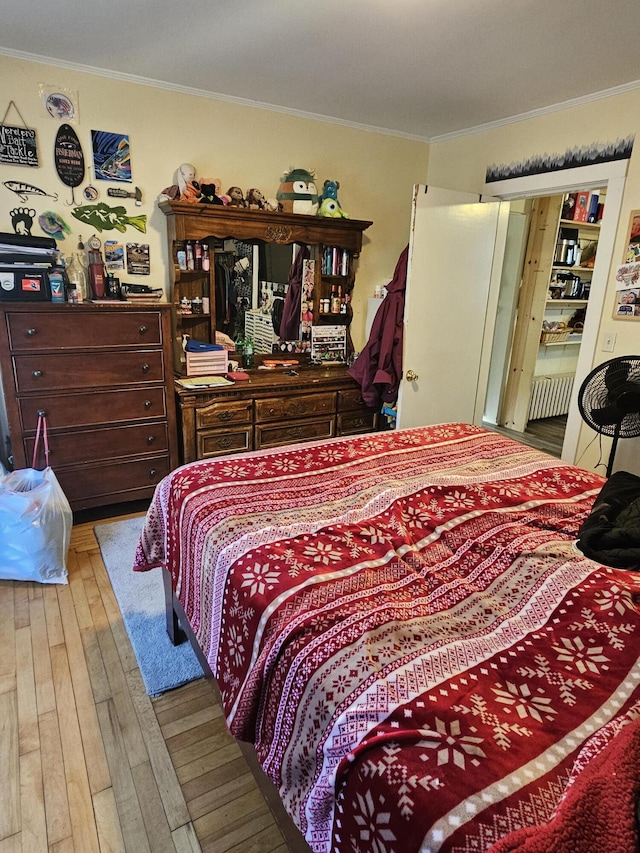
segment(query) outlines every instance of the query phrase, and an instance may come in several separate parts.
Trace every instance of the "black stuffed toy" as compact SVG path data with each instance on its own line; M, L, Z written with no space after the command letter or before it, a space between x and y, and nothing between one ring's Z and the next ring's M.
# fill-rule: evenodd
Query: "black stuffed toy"
M216 195L216 185L212 184L202 183L200 187L201 195L200 203L222 205L224 204L220 197Z

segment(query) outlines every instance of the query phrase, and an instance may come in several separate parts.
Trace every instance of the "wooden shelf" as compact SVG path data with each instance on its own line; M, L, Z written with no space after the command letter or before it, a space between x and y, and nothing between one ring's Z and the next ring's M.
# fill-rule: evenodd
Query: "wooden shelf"
M561 265L554 265L550 268L553 270L558 270L564 272L571 273L576 272L593 273L593 267L586 267L574 266L570 267Z
M578 335L574 336L570 336L567 340L559 342L540 343L540 346L545 347L555 347L571 345L580 345L582 339L582 335Z
M563 308L575 306L578 307L583 307L588 304L588 300L584 299L570 299L547 299L546 303L548 307L554 307Z
M575 228L589 230L599 230L601 226L601 223L597 223L581 222L572 220L560 219L560 226L572 227Z

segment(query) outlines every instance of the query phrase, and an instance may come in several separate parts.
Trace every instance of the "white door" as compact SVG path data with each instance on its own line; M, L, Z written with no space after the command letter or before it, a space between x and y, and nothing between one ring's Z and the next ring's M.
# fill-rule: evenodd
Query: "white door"
M508 202L480 202L477 195L418 185L414 190L404 317L403 375L399 390L397 426L401 428L455 421L481 424L484 408L509 208Z

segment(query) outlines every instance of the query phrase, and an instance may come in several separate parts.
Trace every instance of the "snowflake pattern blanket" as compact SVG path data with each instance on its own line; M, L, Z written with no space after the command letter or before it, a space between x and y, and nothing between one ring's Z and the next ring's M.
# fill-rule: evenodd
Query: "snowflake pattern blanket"
M468 425L448 424L279 448L189 464L171 473L158 487L146 519L136 557L136 570L167 566L180 601L220 687L228 728L237 738L253 743L261 764L279 790L286 808L316 853L481 853L512 832L550 820L574 774L598 752L602 730L615 731L640 715L640 580L638 574L600 566L575 549L576 534L604 483L601 478L498 435Z

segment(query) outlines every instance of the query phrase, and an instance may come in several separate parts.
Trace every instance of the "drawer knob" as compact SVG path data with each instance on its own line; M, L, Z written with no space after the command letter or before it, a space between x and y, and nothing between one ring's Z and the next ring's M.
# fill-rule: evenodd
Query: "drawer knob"
M37 412L38 417L43 417L43 418L47 416L47 414L46 410L40 409L38 409Z
M221 448L225 448L225 449L231 446L232 442L232 438L228 436L224 436L219 439L218 444Z
M26 332L27 336L31 337L36 335L38 330L32 327L28 328Z
M233 412L228 410L225 410L217 413L217 417L219 420L226 421L230 420L233 416Z
M147 373L149 370L150 369L149 364L145 363L143 365L142 363L141 369L143 373Z
M151 408L152 404L151 400L148 400L148 399L144 401L144 408L148 410L149 409Z
M147 444L150 445L155 441L155 436L153 435L148 435L146 439Z
M269 414L272 415L273 415L277 412L276 411L272 406L269 410Z
M155 478L157 474L157 470L155 468L151 468L153 469L150 469L149 474L151 478Z
M142 335L146 334L148 330L147 326L143 325L141 325L138 330L140 335Z
M32 372L32 377L36 379L37 379L41 378L43 374L42 370L38 369L37 369L33 371Z
M298 438L302 436L303 432L301 428L299 427L294 427L287 430L288 435L294 438Z

